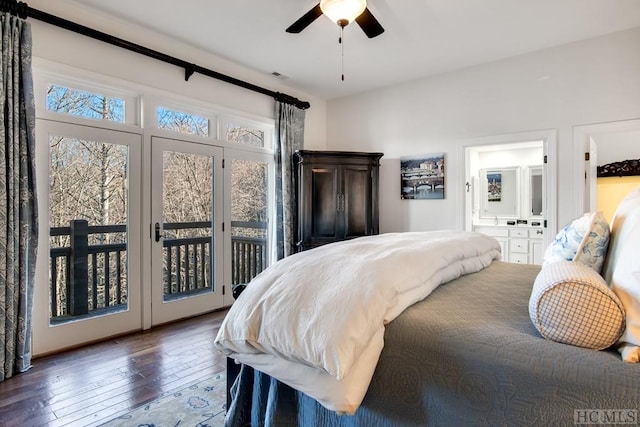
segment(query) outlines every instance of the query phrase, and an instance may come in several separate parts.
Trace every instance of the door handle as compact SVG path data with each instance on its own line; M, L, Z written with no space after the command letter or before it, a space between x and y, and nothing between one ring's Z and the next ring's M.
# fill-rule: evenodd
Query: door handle
M341 212L345 210L345 197L344 193L341 193L337 195L337 211L339 211Z
M155 225L155 241L158 242L159 242L162 237L160 229L160 224L156 222Z

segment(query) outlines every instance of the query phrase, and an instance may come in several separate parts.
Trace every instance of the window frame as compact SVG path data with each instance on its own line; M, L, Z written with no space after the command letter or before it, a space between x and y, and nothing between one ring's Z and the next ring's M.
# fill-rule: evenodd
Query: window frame
M264 150L270 152L274 152L275 128L275 122L272 120L268 122L251 119L236 115L231 115L227 114L220 117L218 126L219 132L218 139L229 142L235 147L245 147ZM226 130L229 125L239 125L246 128L262 131L264 136L263 147L257 147L226 140Z
M65 75L55 71L44 70L36 68L34 83L34 95L36 99L36 111L37 117L77 124L98 125L102 127L122 130L127 127L137 128L140 134L141 120L141 93L114 83L107 82L106 79L92 78L91 76L79 77L75 74ZM47 92L49 85L55 85L71 89L93 93L107 97L123 99L124 103L124 122L120 122L87 117L49 110L47 108Z
M170 99L153 97L145 104L146 112L146 116L149 117L152 124L151 129L148 129L151 133L160 132L166 135L170 135L182 137L195 138L209 140L216 137L218 130L218 115L214 110L203 108L199 108L197 103L189 104L175 101ZM179 132L168 129L160 128L158 120L158 108L164 108L175 112L197 116L208 120L208 136Z

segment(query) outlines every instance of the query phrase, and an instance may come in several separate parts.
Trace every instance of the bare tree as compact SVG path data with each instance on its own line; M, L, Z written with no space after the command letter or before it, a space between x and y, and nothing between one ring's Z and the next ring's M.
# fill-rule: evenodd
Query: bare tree
M68 227L71 220L86 219L90 226L110 226L127 225L129 205L128 196L128 149L126 145L58 136L51 136L50 141L50 227ZM165 226L165 239L182 239L212 237L214 228L205 225L212 221L214 204L223 202L214 198L214 159L208 156L166 150L163 154L163 224L180 224L169 231ZM267 219L267 168L263 163L241 160L232 160L232 220L263 224ZM124 102L116 98L53 85L48 88L47 106L49 110L94 119L124 122ZM113 255L99 255L91 259L90 279L99 282L97 294L90 293L90 303L97 307L126 302L126 251L119 259ZM206 263L206 269L210 272L210 245L205 251L186 245L181 259L163 259L165 271L170 283L180 275L183 282L187 279L202 281L207 287L210 281L186 267ZM181 133L202 136L209 136L209 122L207 118L160 107L158 114L158 127ZM227 128L227 140L241 144L262 147L264 139L263 131L235 126ZM67 268L60 262L54 266L52 260L52 276L55 268L57 314L64 314L66 309ZM100 245L126 243L127 232L91 233L88 245ZM248 228L232 228L233 235L267 238L265 231ZM51 236L51 248L69 249L70 235ZM105 301L106 289L123 285L125 300L114 301L113 292L109 293L109 301ZM115 283L112 276L107 284L104 272L119 269L118 263L124 264L122 275L117 279L122 283Z

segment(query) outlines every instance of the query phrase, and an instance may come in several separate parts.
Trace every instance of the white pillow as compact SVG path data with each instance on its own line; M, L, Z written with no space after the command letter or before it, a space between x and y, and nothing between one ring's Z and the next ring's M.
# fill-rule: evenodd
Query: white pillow
M626 328L618 343L618 349L625 361L639 363L640 359L640 187L628 194L619 205L612 220L612 228L611 245L603 272L603 276L622 303L626 312Z
M611 283L611 276L619 254L624 246L629 240L626 236L630 229L634 228L633 222L626 223L625 220L636 208L640 206L640 186L627 194L623 200L618 205L611 221L610 230L611 232L609 246L606 259L603 266L602 275L606 282Z
M543 266L535 281L529 303L529 314L534 325L543 337L550 340L581 347L599 350L613 346L622 334L625 327L625 314L623 306L620 301L597 272L585 265L577 262L561 261Z
M562 229L556 236L555 240L548 246L544 254L543 265L563 261L574 261L582 263L599 273L601 272L607 251L610 235L609 226L602 212L595 212L591 213L587 213L573 221Z

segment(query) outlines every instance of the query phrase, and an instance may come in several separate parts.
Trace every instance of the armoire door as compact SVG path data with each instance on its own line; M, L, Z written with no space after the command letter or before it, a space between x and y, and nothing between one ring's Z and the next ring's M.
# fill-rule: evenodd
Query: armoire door
M325 240L332 241L341 237L341 222L338 212L341 205L340 192L340 177L341 167L333 165L324 166L310 166L305 169L303 181L306 188L301 203L306 216L309 220L304 225L306 229L304 234L311 237L312 241L321 241Z
M372 234L372 201L371 178L371 170L368 166L354 165L346 165L342 167L340 197L341 201L338 218L342 224L339 228L341 237L346 238L352 238Z

